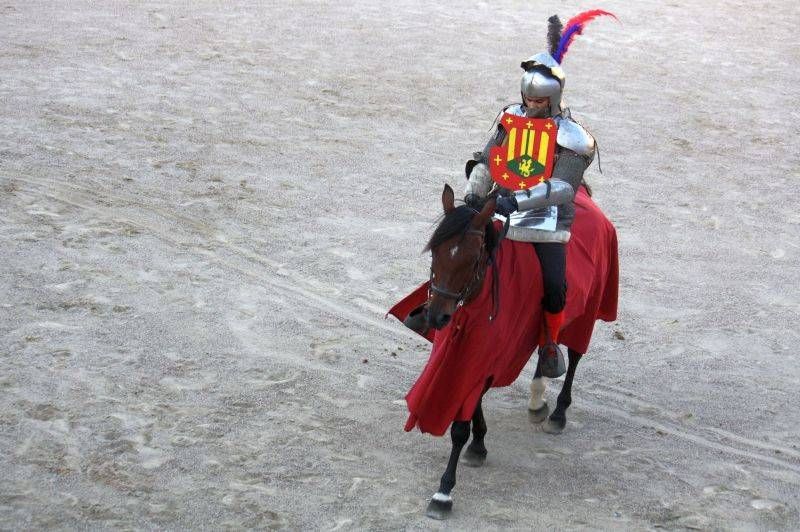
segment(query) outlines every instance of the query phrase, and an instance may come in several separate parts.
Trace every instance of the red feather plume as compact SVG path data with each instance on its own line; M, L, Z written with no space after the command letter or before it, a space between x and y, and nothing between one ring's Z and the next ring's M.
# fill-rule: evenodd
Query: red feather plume
M584 28L584 24L589 22L600 16L610 16L619 22L619 19L612 13L600 9L596 9L580 13L566 22L562 35L566 37L559 45L558 61L563 58L576 35L581 34Z

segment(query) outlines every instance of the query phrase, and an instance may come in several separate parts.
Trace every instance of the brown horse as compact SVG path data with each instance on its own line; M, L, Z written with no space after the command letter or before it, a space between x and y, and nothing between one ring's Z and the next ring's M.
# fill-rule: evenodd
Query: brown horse
M452 510L451 492L455 485L457 463L472 431L472 441L464 452L463 462L471 466L482 466L488 454L484 442L487 428L481 404L483 395L490 387L507 386L515 380L537 346L541 319L542 281L537 259L532 244L501 239L492 217L496 203L490 198L479 211L465 205L455 207L453 190L446 184L442 196L444 216L426 247L432 253L431 280L393 307L390 312L434 343L430 360L406 398L410 414L405 430L418 426L424 432L441 435L450 427L452 450L438 490L428 505L427 516L438 519L446 518ZM545 385L538 367L531 385L532 396L530 406L532 420L539 422L547 420L546 432L559 433L566 424L566 412L571 403L571 389L576 367L589 342L596 318L611 321L616 318L618 273L616 232L611 224L589 198L584 189L576 195L576 217L568 250L568 296L565 325L560 340L569 348L569 368L554 412L548 417L549 409L543 398Z

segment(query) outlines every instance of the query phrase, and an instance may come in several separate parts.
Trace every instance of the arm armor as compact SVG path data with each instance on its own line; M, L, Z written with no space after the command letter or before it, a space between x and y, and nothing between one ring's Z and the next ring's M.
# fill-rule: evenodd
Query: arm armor
M542 208L547 206L563 204L571 200L574 196L574 190L570 184L559 179L552 179L526 190L520 190L513 193L518 205L518 211L523 211Z
M571 202L583 179L583 174L591 160L570 150L561 148L559 152L559 156L550 179L527 190L514 192L520 211L534 209Z
M484 199L489 193L494 183L490 175L487 165L481 162L474 165L471 170L465 191L465 198L473 195L480 199Z

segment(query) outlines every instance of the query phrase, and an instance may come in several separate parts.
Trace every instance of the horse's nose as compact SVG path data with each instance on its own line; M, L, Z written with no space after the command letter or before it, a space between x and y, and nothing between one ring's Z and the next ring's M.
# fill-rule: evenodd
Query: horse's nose
M429 314L428 318L429 326L437 330L439 330L446 326L449 322L451 318L451 314L439 313L434 314Z

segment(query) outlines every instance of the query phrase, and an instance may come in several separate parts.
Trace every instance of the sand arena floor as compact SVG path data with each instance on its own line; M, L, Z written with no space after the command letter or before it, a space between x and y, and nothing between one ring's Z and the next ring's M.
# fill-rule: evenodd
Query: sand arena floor
M422 3L404 1L334 5L322 2L52 2L4 0L0 10L0 529L504 529L799 529L800 490L798 321L800 272L798 73L798 4L707 1ZM528 421L526 407L532 364L514 385L487 395L489 461L483 470L460 469L453 518L443 525L422 515L449 454L449 439L402 433L405 394L426 360L428 346L383 315L388 307L427 276L428 256L419 253L439 212L443 182L461 190L463 161L483 145L498 108L517 99L520 60L542 49L547 16L557 11L564 18L595 5L616 12L623 24L598 20L575 43L565 61L567 103L600 143L603 173L589 169L596 200L618 227L621 250L620 320L598 326L590 352L579 367L566 432L555 438Z

